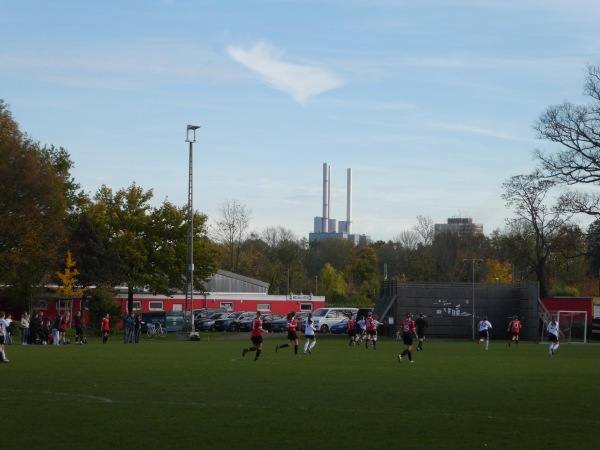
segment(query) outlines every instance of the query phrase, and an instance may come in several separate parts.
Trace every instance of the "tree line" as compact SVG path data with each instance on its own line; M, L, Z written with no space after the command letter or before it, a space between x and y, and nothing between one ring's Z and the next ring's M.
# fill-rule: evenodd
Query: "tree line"
M236 200L225 200L214 219L194 210L194 285L198 286L219 268L268 282L271 294L301 293L325 295L329 304L368 305L377 300L381 280L444 282L510 282L539 281L541 295L597 295L600 276L600 172L600 67L589 65L583 90L591 99L585 106L564 102L544 110L532 127L548 148L534 150L535 166L531 173L515 175L503 183L503 197L511 214L503 229L494 230L489 236L449 233L435 234L433 220L424 216L416 217L414 226L391 239L357 246L342 238L311 242L278 225L261 231L251 230L252 211ZM105 185L92 195L86 194L71 174L73 163L67 150L34 142L18 127L6 103L0 99L0 283L2 296L18 305L28 305L44 294L45 286L60 282L60 272L65 266L68 254L77 265L79 285L108 289L125 284L131 296L140 287L154 293L167 295L186 290L187 205L174 205L166 200L153 207L153 192L134 184L115 190ZM573 220L584 215L595 220L584 230Z

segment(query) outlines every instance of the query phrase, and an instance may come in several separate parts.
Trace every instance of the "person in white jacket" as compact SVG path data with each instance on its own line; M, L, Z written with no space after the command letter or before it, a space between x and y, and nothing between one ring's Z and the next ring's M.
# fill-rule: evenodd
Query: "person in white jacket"
M315 328L312 317L312 313L309 313L305 321L305 331L306 341L304 347L304 353L312 353L312 350L316 344Z

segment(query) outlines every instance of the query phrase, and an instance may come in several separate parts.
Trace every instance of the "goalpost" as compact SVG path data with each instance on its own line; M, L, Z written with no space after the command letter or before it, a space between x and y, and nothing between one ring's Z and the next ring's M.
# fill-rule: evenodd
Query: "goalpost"
M588 314L587 311L572 311L562 310L557 312L556 320L558 321L559 327L559 341L562 343L587 343L587 329L588 323L587 318ZM544 334L547 339L547 330L544 330Z

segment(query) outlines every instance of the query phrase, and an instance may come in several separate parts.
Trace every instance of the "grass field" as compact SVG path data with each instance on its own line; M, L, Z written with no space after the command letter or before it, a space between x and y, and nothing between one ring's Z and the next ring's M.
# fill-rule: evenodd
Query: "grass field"
M501 341L492 342L488 352L471 341L426 342L424 352L414 352L415 364L398 363L397 355L403 347L401 342L381 337L376 351L347 346L344 336L319 336L313 354L295 358L290 347L275 354L275 345L285 343L285 334L268 335L260 362L254 363L252 352L242 359L242 348L250 344L247 333L237 336L221 334L202 335L201 342L178 342L172 334L164 340L142 338L140 345L123 345L121 336L111 338L107 346L92 338L86 346L6 346L10 363L0 365L0 397L2 401L0 449L136 449L140 448L195 449L304 449L308 448L415 449L593 449L599 448L600 345L561 345L553 359L548 356L548 346L523 341L518 350Z

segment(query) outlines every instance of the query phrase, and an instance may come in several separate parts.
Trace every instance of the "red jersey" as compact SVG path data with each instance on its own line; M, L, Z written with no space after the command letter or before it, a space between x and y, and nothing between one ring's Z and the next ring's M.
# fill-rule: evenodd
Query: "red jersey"
M251 326L251 336L260 336L261 334L262 324L262 320L258 317L252 321Z
M513 319L509 324L509 328L511 332L517 334L519 333L522 326L521 322L517 319Z
M296 332L298 330L296 329L297 325L296 322L294 318L291 318L287 323L287 327L288 331L292 332Z
M102 319L102 330L104 331L108 331L110 330L109 323L109 319L105 317L105 318Z
M367 317L365 320L365 326L367 331L371 331L375 330L375 320L371 317Z
M355 324L354 320L350 319L349 319L347 323L347 329L350 330L354 330L355 326Z
M402 333L415 334L415 326L416 328L415 322L411 319L406 318L408 319L404 319L401 323L401 329Z

